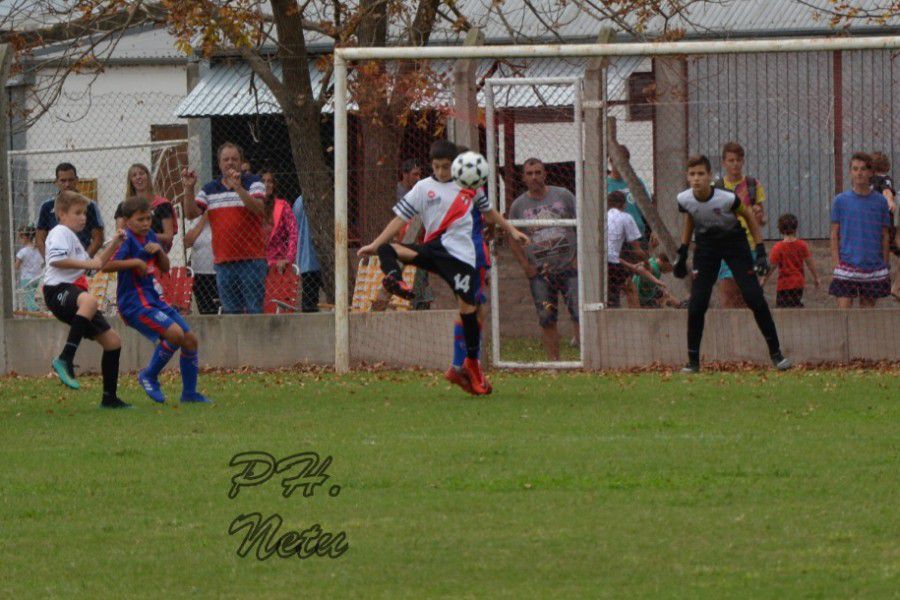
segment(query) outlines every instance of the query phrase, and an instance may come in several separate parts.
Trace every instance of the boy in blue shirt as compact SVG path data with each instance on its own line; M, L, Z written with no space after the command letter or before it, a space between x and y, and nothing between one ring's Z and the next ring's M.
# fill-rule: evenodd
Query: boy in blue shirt
M128 199L121 206L126 228L124 241L112 260L103 269L108 272L118 272L117 298L119 313L127 325L135 329L153 342L159 341L147 367L138 374L138 381L149 397L156 402L163 403L165 399L158 380L159 374L177 350L181 349L180 368L183 385L181 402L208 403L208 399L196 391L198 372L197 339L179 313L161 298L154 279L157 272L167 272L170 266L169 259L151 228L152 219L149 200L136 196Z

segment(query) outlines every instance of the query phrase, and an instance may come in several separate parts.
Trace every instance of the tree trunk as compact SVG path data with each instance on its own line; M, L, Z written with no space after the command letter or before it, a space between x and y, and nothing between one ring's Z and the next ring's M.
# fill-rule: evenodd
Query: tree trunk
M364 243L369 243L379 234L393 215L391 210L396 201L396 189L400 147L403 129L389 123L382 124L372 120L364 120L361 125L363 140L363 171L350 181L350 185L355 185L362 192L358 195L361 204L359 208L365 216L361 233Z

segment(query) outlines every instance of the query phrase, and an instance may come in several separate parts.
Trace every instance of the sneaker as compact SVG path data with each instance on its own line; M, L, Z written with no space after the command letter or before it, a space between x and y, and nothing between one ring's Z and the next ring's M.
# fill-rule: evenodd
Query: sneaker
M187 395L183 394L180 399L181 403L185 403L212 404L212 401L201 394L197 392L192 393Z
M483 374L480 363L477 359L466 358L463 365L463 370L472 387L472 393L476 395L486 395L491 393L492 387Z
M100 407L106 409L112 409L133 408L132 405L123 401L119 398L115 396L107 396L105 394L101 402Z
M394 271L384 276L382 283L384 289L391 294L407 300L411 300L416 296L411 288L396 271Z
M465 371L460 367L450 366L444 375L445 379L452 384L457 385L469 394L473 394L475 393Z
M777 352L773 354L772 353L771 357L773 364L777 369L782 371L790 369L794 365L789 359L784 357L781 352Z
M76 379L74 373L74 366L70 363L61 358L58 357L51 362L52 368L62 382L67 386L73 389L80 389L80 384Z
M699 364L689 363L681 369L681 373L686 374L696 374L700 372L700 368Z
M137 378L139 383L145 392L154 402L161 403L165 403L165 397L161 390L158 380L146 375L144 371L139 371Z

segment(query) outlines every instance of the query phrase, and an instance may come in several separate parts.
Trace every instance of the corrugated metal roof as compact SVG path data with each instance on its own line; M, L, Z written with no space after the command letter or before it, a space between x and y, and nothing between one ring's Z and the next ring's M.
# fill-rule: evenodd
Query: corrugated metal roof
M252 77L252 69L244 62L216 63L201 76L201 80L177 108L176 115L181 118L238 115L281 114L281 109L273 95L260 79ZM579 77L584 75L586 60L582 59L554 59L500 61L493 70L494 60L481 60L476 68L476 76L479 81L489 75L493 77ZM514 86L507 88L495 97L495 105L509 107L565 106L573 104L571 87L542 85L538 86ZM611 61L607 76L607 93L610 100L625 100L627 78L633 71L650 69L650 61L643 57L618 57ZM447 74L449 82L453 61L435 61L432 67L435 71ZM314 91L321 84L322 74L311 60L310 66ZM437 102L452 102L452 92L449 85L445 93L439 94ZM281 77L281 65L276 63L272 66L276 76ZM484 106L484 95L481 90L478 95L479 104ZM329 113L332 109L330 104L323 109ZM251 78L255 87L251 89Z

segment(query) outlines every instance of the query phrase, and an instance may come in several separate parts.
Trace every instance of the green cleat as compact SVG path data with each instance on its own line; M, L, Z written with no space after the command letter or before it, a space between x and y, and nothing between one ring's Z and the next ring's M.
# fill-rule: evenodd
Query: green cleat
M73 365L58 357L51 363L52 368L62 382L67 386L73 389L80 389L80 383L75 379Z

